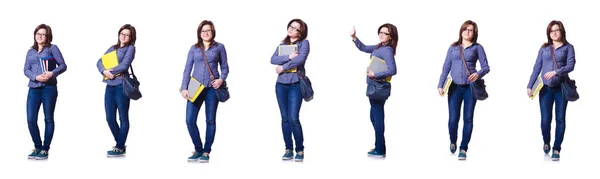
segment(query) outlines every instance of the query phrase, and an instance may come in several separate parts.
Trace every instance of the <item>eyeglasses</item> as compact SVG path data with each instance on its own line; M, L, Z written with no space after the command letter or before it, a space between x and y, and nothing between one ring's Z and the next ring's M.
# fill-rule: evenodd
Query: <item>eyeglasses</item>
M120 35L126 37L130 37L132 35L121 33L120 34Z
M386 36L391 34L384 32L380 32L377 34L382 35L386 35Z
M36 34L34 35L39 36L47 37L47 34L36 33Z
M551 30L550 33L553 33L560 32L560 29L554 29L556 30Z
M299 29L292 26L288 26L288 30L293 30L297 32L301 32Z
M201 30L201 33L210 33L213 31L211 30Z

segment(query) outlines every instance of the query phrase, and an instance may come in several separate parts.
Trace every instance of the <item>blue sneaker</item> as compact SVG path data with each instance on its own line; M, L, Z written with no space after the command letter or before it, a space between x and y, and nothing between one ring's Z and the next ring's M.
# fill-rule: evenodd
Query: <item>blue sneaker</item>
M39 149L33 149L31 154L28 155L28 159L35 159L38 154L39 154L41 150Z
M115 147L112 148L114 149L107 151L107 157L117 157L124 156L125 152L124 149L120 149Z
M453 155L456 151L456 146L453 142L451 145L450 143L450 151Z
M464 150L460 150L460 152L458 156L458 159L461 160L466 160L467 156L466 155L466 151Z
M284 155L282 156L282 160L290 160L292 159L294 155L292 150L288 149L286 149Z
M559 161L560 159L560 155L559 151L555 150L554 151L551 157L552 162L553 161Z
M550 146L548 144L544 144L544 145L543 149L545 154L548 154L550 151Z
M368 156L371 157L379 157L383 158L381 157L386 157L386 155L378 152L373 149L372 149L368 152Z
M193 156L188 157L188 161L193 162L191 161L196 161L200 158L201 154L201 152L194 151L192 155Z
M296 153L294 160L296 162L302 162L304 158L304 154L303 151L300 151Z
M48 152L45 150L41 150L37 156L34 158L37 160L44 160L48 158Z
M199 157L199 161L202 163L206 163L209 162L210 156L209 158L209 153L204 152L200 158Z

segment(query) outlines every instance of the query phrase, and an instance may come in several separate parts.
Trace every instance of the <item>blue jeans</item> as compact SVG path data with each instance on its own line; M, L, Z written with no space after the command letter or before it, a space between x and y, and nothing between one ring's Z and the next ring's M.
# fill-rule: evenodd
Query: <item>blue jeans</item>
M474 111L477 100L473 96L469 85L460 85L452 84L449 90L448 95L449 119L448 126L449 130L450 140L452 144L456 144L457 140L458 125L460 118L460 111L462 103L464 102L463 115L463 128L462 141L460 147L461 151L462 150L468 151L468 145L470 141L473 128L473 121Z
M29 88L27 99L26 109L27 117L28 128L36 149L39 149L48 151L53 137L54 129L54 114L57 97L58 93L56 85L49 85L36 88ZM45 124L45 129L43 145L40 135L39 128L37 123L38 119L38 114L40 107L43 103L44 120Z
M385 129L384 118L385 118L384 107L386 100L381 100L369 99L370 104L371 106L370 115L370 119L375 131L375 151L381 154L386 154L386 149L384 133Z
M187 128L195 148L195 151L201 153L205 152L210 154L212 145L214 141L216 130L216 115L219 101L217 99L215 92L213 88L209 87L210 88L204 88L207 90L202 91L200 95L193 103L188 100L186 110L186 120ZM203 102L207 105L205 106L206 126L206 143L203 147L198 128L197 123L197 118L201 107Z
M113 136L116 143L115 147L120 149L124 149L129 129L129 115L128 115L130 104L130 100L123 92L123 83L115 86L107 85L105 92L105 105L106 119ZM121 125L117 124L117 120L116 116L118 111L119 116L120 124Z
M302 96L299 83L287 84L280 83L276 83L276 95L281 115L282 120L281 124L282 128L283 137L285 144L285 148L289 150L293 150L293 146L292 135L293 135L296 145L295 152L304 151L303 140L303 133L301 124L299 118L299 112L301 107L302 101Z
M563 98L562 92L560 86L551 87L544 85L544 87L540 90L539 94L539 98L541 115L541 125L542 133L544 144L549 144L551 139L550 133L552 120L552 110L553 104L556 104L555 108L556 120L556 124L555 139L553 149L560 152L562 143L564 136L566 126L565 124L566 110L568 101Z

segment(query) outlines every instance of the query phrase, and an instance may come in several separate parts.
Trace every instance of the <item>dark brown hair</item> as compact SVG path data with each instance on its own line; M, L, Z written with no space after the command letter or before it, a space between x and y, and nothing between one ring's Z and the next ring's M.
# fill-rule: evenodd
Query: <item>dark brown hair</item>
M473 36L472 40L471 40L473 44L475 44L477 43L478 33L478 29L477 25L474 21L468 20L462 24L462 25L459 32L459 37L458 41L454 42L452 45L452 46L456 46L462 44L462 32L466 30L469 25L473 25Z
M203 20L198 27L197 32L197 40L198 40L196 44L195 43L195 47L204 47L203 40L201 37L201 34L202 28L204 25L208 25L211 27L212 39L210 39L211 44L215 42L214 40L216 36L216 31L213 22L208 20Z
M39 24L35 29L33 34L34 36L34 43L32 47L34 49L39 51L40 50L37 42L35 39L36 33L41 29L45 29L46 31L46 40L43 48L45 47L49 47L51 44L53 37L51 27L45 24Z
M380 30L385 27L389 30L389 34L391 38L391 40L386 44L391 46L393 50L394 56L396 53L396 49L398 41L398 34L396 26L393 26L395 25L389 23L385 23L378 28L378 35L380 31ZM385 44L379 43L377 46L378 49L380 47Z
M288 30L289 28L293 22L296 22L300 24L300 27L299 32L300 30L300 35L297 41L295 42L299 42L302 41L306 39L308 34L308 28L306 23L300 19L292 19L292 20L288 22L287 26ZM282 42L285 44L291 44L291 40L289 36L286 36L283 40Z
M553 44L552 43L553 41L550 36L552 26L557 25L559 26L559 28L561 35L561 42L567 44L568 42L566 38L566 31L562 22L557 20L552 20L547 27L547 32L546 30L547 38L547 42L542 45L542 47L546 47Z
M123 30L127 29L130 30L130 34L131 33L129 38L130 38L129 42L124 45L124 46L131 45L135 45L136 37L136 32L135 27L129 24L125 24L120 28L118 32L118 36L120 36L120 34ZM118 40L117 44L114 45L114 48L115 50L121 47L121 45L120 47L121 42L119 37Z

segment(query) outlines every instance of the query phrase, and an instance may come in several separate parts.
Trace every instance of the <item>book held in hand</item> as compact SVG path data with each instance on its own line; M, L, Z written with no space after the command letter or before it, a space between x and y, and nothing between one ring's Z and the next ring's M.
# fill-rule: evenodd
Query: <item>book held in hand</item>
M541 75L539 75L536 79L532 88L532 96L529 97L532 101L539 92L542 89L543 85L543 81L541 77Z
M443 86L443 90L442 97L446 94L448 93L449 88L451 85L453 80L451 76L449 75L448 75Z
M278 55L280 56L284 55L288 56L293 53L298 52L298 49L297 45L279 45L278 50ZM293 68L283 72L296 72L297 70L297 68Z

